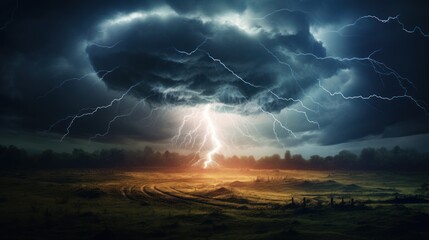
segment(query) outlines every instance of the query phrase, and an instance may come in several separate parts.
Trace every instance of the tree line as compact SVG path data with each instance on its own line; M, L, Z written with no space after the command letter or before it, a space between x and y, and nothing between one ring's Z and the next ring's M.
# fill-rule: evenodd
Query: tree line
M379 170L402 171L425 171L429 170L429 153L422 153L412 149L403 149L397 146L389 150L385 148L365 148L361 150L359 154L344 150L333 156L324 156L314 155L307 159L299 154L292 154L288 149L282 158L278 153L271 156L267 156L257 159L252 156L239 156L226 157L222 155L215 155L214 158L221 166L231 168L272 169L321 170ZM104 168L127 167L188 167L194 162L201 158L197 155L193 154L184 155L168 151L162 152L156 151L150 147L146 147L142 150L109 149L90 152L79 149L75 149L70 153L60 153L48 150L38 153L30 153L25 150L12 146L0 146L0 169L47 169L70 168Z
M314 155L307 159L300 154L292 154L288 149L283 158L277 154L270 156L263 157L257 160L251 156L249 157L240 157L234 156L230 158L224 158L218 155L218 162L225 166L234 168L235 167L245 166L249 168L268 169L315 170L378 170L401 171L425 171L429 170L429 153L422 153L412 149L402 149L397 146L389 150L385 147L377 148L365 148L361 150L359 154L344 150L333 156L324 156Z

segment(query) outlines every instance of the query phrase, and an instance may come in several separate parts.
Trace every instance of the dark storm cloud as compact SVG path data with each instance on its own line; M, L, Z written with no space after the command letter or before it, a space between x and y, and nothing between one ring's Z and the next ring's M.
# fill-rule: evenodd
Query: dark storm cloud
M142 96L156 94L151 101L178 104L195 104L209 102L219 102L238 105L246 100L257 101L271 111L278 111L294 102L267 101L266 95L276 96L269 93L268 89L280 96L297 99L321 77L329 77L341 67L339 63L321 65L310 61L281 57L283 61L289 61L293 71L287 66L281 65L276 59L279 51L300 52L313 52L324 57L325 53L320 42L316 41L310 33L309 25L305 16L300 13L290 13L269 29L241 29L240 25L226 24L219 20L226 16L214 16L208 22L199 17L181 16L174 11L161 9L159 15L166 11L165 16L160 17L156 14L146 13L148 17L141 17L129 22L119 23L124 16L106 22L102 34L104 42L120 42L115 48L107 49L91 46L87 50L91 62L96 70L119 66L119 70L103 79L110 88L125 90L136 82L142 82L137 91ZM175 50L190 52L203 43L194 54L188 56ZM214 61L211 57L219 60L243 79L236 76L218 62ZM281 21L289 24L284 26ZM261 33L254 33L250 31L257 31ZM270 52L277 56L272 56Z
M429 6L425 0L412 3L404 1L225 1L167 1L87 1L78 3L70 1L20 1L15 13L16 1L5 1L0 4L0 121L2 128L32 132L44 130L53 122L84 107L91 107L105 104L136 82L142 82L131 94L138 99L150 95L150 101L155 104L190 105L209 102L219 102L236 105L244 104L248 101L257 103L273 113L292 107L304 111L300 105L289 101L280 101L266 90L270 89L281 97L301 99L312 109L317 109L318 113L308 112L310 118L318 121L322 127L316 130L311 123L299 128L301 117L289 119L299 132L313 131L292 143L298 145L307 142L322 144L334 144L372 136L393 137L427 133L427 117L409 98L391 101L373 100L344 100L337 96L332 97L318 87L318 80L332 91L340 90L346 95L369 95L375 93L385 96L404 94L394 75L377 75L369 62L343 62L331 59L322 61L306 56L293 56L293 53L311 53L322 58L328 54L344 57L366 57L374 50L381 49L374 57L414 83L415 87L404 81L410 95L423 102L428 102L427 60L429 49L429 39L417 34L405 33L396 21L384 24L369 20L359 21L355 27L348 28L340 33L327 33L322 37L315 34L330 29L337 29L363 15L372 14L383 18L400 14L400 19L409 30L419 24L424 32L429 32L426 10ZM107 141L124 141L128 139L159 141L169 138L175 129L171 120L160 117L157 128L145 127L132 122L143 118L148 112L140 112L133 118L118 122ZM131 99L113 112L103 112L95 118L78 121L70 136L86 138L96 131L103 131L105 122L117 113L124 113L137 100ZM95 70L116 68L120 67L103 79L108 89L87 80L75 81L41 99L36 99L65 79L76 77ZM107 25L109 21L134 13L151 13L158 9L169 9L170 13L165 16L153 15L120 24ZM206 52L219 59L246 81L262 87L256 88L243 83L220 65L210 59ZM207 42L191 56L178 53L174 48L190 52L206 38ZM245 19L243 28L225 21L234 21L234 16ZM293 68L293 76L288 66L279 63L264 47ZM97 47L90 42L106 45L118 44L112 48ZM293 11L286 10L261 18L274 10L287 8ZM59 133L64 133L64 124L53 130ZM321 108L310 101L309 96L322 104Z
M342 36L336 36L336 46L333 50L344 56L357 56L364 57L373 51L379 49L378 53L374 54L373 58L384 63L400 75L408 79L402 81L407 90L403 89L394 75L381 75L374 72L373 66L357 65L350 67L354 73L347 87L343 87L343 91L347 96L358 95L368 96L374 93L385 96L402 95L406 93L417 99L422 106L428 108L428 84L426 80L429 76L425 69L427 65L427 54L429 50L429 39L422 36L418 33L414 34L409 34L401 30L401 26L397 23L379 24L369 21L363 21L354 28L345 29ZM427 124L428 119L423 110L418 107L412 100L404 99L389 101L384 101L375 99L370 101L353 101L345 107L337 110L336 118L341 121L334 121L325 129L322 139L322 143L327 144L340 143L348 140L369 136L395 137L428 132L427 127L423 127L422 121ZM420 17L418 24L425 29L429 29L423 16L416 10L415 15ZM419 127L417 132L414 126L414 132L410 131L410 119ZM387 16L387 12L382 12L378 15ZM403 6L404 12L410 10ZM407 26L411 30L415 26ZM336 129L347 129L341 131ZM378 70L384 71L380 67ZM413 81L411 85L408 81Z
M246 1L215 0L209 1L188 0L180 1L170 0L166 0L165 3L170 6L176 11L181 14L185 14L198 12L206 15L211 16L218 13L224 13L229 11L234 12L243 12L247 7Z
M29 1L20 1L14 17L5 29L0 30L0 72L1 76L0 87L0 109L2 128L20 130L32 132L45 130L54 122L72 113L78 112L81 108L101 105L111 100L111 93L108 93L103 89L86 80L70 82L63 88L50 94L46 98L38 99L39 96L43 95L62 81L66 79L78 77L93 70L84 53L84 42L95 34L97 23L103 19L106 14L110 15L122 11L129 11L137 7L142 8L150 7L154 3L142 3L138 1L121 4L114 1L104 1L102 8L99 3L92 1L79 4L70 2L46 1L41 2ZM2 13L15 7L16 1L2 2ZM84 125L78 127L81 132L76 135L82 137L81 133L90 130L100 124ZM64 129L54 129L62 134Z

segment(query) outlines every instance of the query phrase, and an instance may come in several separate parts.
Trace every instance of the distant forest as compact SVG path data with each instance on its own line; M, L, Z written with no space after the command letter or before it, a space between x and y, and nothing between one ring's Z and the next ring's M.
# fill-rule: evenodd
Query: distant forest
M341 151L334 156L323 157L315 154L308 159L299 154L293 154L288 150L283 157L277 154L256 159L252 156L233 157L226 157L222 155L216 155L215 159L221 166L231 168L274 169L319 170L379 170L402 171L425 171L429 170L429 154L418 152L412 149L403 149L399 147L395 147L390 150L383 148L364 148L358 155L346 150ZM156 151L149 147L136 151L131 151L120 149L112 149L89 152L80 149L76 149L69 153L58 153L51 150L47 150L40 153L30 154L26 150L18 148L14 146L0 146L0 169L47 169L70 168L116 168L139 167L189 167L194 160L200 157L193 154L185 155L167 151L163 152Z

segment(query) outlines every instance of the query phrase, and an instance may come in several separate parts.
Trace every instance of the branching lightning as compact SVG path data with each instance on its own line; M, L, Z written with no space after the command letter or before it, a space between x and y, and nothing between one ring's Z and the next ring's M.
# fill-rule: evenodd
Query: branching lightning
M207 131L210 136L213 147L207 154L207 158L204 162L204 168L206 168L213 164L214 164L213 155L214 154L218 152L222 146L218 137L217 134L215 127L209 114L210 106L211 105L207 105L204 109L204 119L206 120L207 124Z
M66 133L64 134L60 140L61 143L67 135L70 133L70 129L76 120L86 116L94 115L96 113L100 110L110 108L115 102L119 102L123 100L125 96L127 96L130 92L132 90L136 87L142 83L143 82L139 82L135 84L128 88L128 90L119 97L112 100L109 104L97 107L92 109L91 111L74 115L71 120L66 129Z
M257 20L264 20L273 15L281 12L295 13L296 12L307 14L308 14L308 12L295 10L290 9L286 8L280 8L282 9L277 9L261 17L255 17L250 19Z
M357 61L361 62L364 61L368 61L371 65L375 73L382 75L393 75L397 80L399 85L403 90L403 94L399 95L390 96L390 97L383 96L376 94L372 94L368 96L357 95L355 96L346 96L341 92L332 92L323 87L319 79L319 87L324 91L328 93L332 96L338 95L347 100L359 99L363 100L367 100L376 98L377 99L389 101L397 99L408 99L412 101L417 107L424 111L425 114L428 115L427 109L420 104L418 100L408 94L408 90L404 84L404 80L410 85L415 88L416 88L413 82L406 78L402 76L392 68L381 62L374 59L373 55L381 51L382 50L375 50L370 54L366 57L356 57L344 58L333 56L319 57L314 54L310 53L291 53L291 55L296 56L302 56L311 57L318 60L335 60L341 62L346 62Z
M214 154L218 153L222 146L217 130L210 113L211 109L214 105L210 104L206 104L204 107L196 108L192 109L191 112L183 117L177 133L171 140L171 143L178 144L179 139L183 139L179 145L180 146L187 146L193 148L198 140L199 144L198 145L198 150L196 150L192 164L194 166L199 166L201 163L204 168L212 167L217 165L213 158ZM203 148L207 147L206 144L211 146L210 150L206 153L205 157L200 159L196 159L199 153L203 152ZM185 127L186 128L190 126L195 126L190 129L185 131ZM195 125L195 119L199 119L197 122Z
M281 97L276 93L274 91L263 86L257 85L247 81L230 68L223 63L220 59L214 57L207 51L200 49L207 41L206 37L203 42L190 52L188 52L174 48L176 52L190 56L198 51L202 52L208 56L212 61L217 63L239 80L243 83L252 87L264 89L267 92L279 100L290 102L299 103L301 107L307 110L313 112L317 112L314 110L309 108L299 99ZM277 140L280 145L285 146L281 142L276 131L276 125L278 125L284 130L294 137L296 137L296 135L292 130L288 128L273 114L267 111L260 107L259 110L264 113L268 114L273 120L273 130ZM290 107L285 109L287 109L303 115L308 122L315 125L319 128L321 127L318 122L309 119L307 112L303 111ZM261 44L267 52L273 56L280 63L289 67L291 73L295 80L296 80L292 67L288 63L283 62L262 44ZM320 106L322 106L316 102L312 98L312 101ZM181 128L185 122L185 119L182 123ZM188 118L191 116L186 116L184 118ZM299 83L297 83L301 88L303 90Z
M376 94L372 94L367 96L358 95L352 96L345 96L342 92L338 91L334 92L330 91L323 86L319 79L319 87L332 96L340 96L344 99L349 100L359 99L363 100L378 99L382 100L391 101L397 99L408 99L414 102L416 106L423 110L426 115L429 115L429 114L426 108L425 108L415 99L413 97L406 94L402 95L396 95L389 97L381 96Z
M93 140L97 138L98 137L103 137L109 134L111 127L112 124L119 119L122 118L128 117L135 113L137 107L143 103L143 107L145 105L145 101L151 96L148 96L136 102L132 108L128 112L123 114L117 115L109 121L107 128L104 133L98 133L93 136L89 138L89 140Z
M97 76L100 74L99 80L102 81L106 76L119 68L120 67L116 67L110 70L100 70L96 72L93 72L87 73L79 77L70 78L63 81L58 85L54 87L42 95L37 97L37 99L41 99L46 97L50 94L61 88L66 84L73 81L80 81L88 77L93 76Z
M207 168L218 165L213 157L227 145L223 142L223 136L215 124L214 117L215 108L218 104L214 100L203 106L199 105L192 108L190 113L183 116L181 123L178 127L177 134L171 138L171 142L180 147L195 149L195 157L192 164ZM304 101L299 98L285 97L271 88L256 84L247 80L234 70L234 67L218 58L212 50L208 51L202 48L211 38L204 38L204 40L191 51L180 50L174 47L175 53L184 55L188 57L199 54L211 60L216 66L220 66L242 84L258 89L264 94L278 101L284 101L290 105L283 108L286 112L296 113L315 128L320 129L321 125L317 121L312 120L313 116L325 108L322 104L307 93L299 81L298 76L290 63L286 62L275 49L271 49L259 42L262 48L279 64L285 67L292 78L298 86L302 96L309 99L312 107L307 106ZM411 80L403 76L397 71L383 62L376 60L375 55L382 50L378 49L363 57L349 57L327 56L320 57L313 53L293 52L286 53L288 57L297 58L312 58L318 61L332 60L346 64L356 62L367 64L378 76L393 76L402 90L402 94L390 96L371 94L366 96L360 95L349 96L340 91L331 91L322 84L322 80L318 79L318 87L332 97L338 96L346 100L366 100L377 99L387 101L402 99L411 101L427 115L429 115L428 110L415 98L409 94L409 87L417 88ZM111 108L115 103L122 101L141 81L127 88L129 89L119 97L112 100L108 104L92 108L83 108L75 114L67 116L59 120L50 126L49 131L62 122L69 121L66 128L66 133L60 138L62 142L70 133L70 129L78 119L96 114L99 110ZM401 30L410 34L417 33L424 37L429 37L418 25L413 28L407 28L403 22L399 20L399 15L384 19L371 15L365 15L357 19L352 23L343 26L332 32L340 34L347 29L355 26L363 20L375 20L384 24L394 21L401 26ZM280 130L295 138L299 135L292 130L285 122L280 120L278 115L258 105L257 111L268 116L272 121L272 128L275 139L282 146L286 148L280 134L276 131ZM128 112L115 116L108 122L106 130L102 133L98 133L91 137L90 140L106 136L109 132L113 123L121 118L131 116L141 104L145 104L147 97L137 102ZM99 75L101 80L119 67L109 70L101 70L94 73L89 73L77 78L67 79L38 98L43 98L71 81L84 79L94 74ZM293 10L282 8L258 18L250 18L254 20L263 20L275 14L283 12L298 12ZM245 126L234 125L238 132L247 137L257 142ZM109 49L118 45L121 40L111 45L103 45L92 41L87 44ZM152 108L146 119L151 117L153 112L160 108ZM195 159L204 151L206 152L203 158ZM246 98L248 103L253 100ZM166 96L169 92L163 92Z
M323 107L321 104L314 100L314 98L307 94L305 92L303 88L297 79L295 75L295 73L291 65L279 59L279 57L277 56L263 44L260 41L259 43L263 48L263 49L267 51L267 53L271 55L278 63L287 67L291 73L292 77L300 89L304 96L309 98L311 101L313 103L319 106L319 107ZM311 110L309 109L305 108L308 110ZM319 124L318 126L320 127Z
M89 42L88 41L89 45L93 46L91 45L101 48L111 49L115 47L123 41L120 40L111 45L107 45L101 44L94 42Z
M82 108L78 113L71 115L69 115L65 117L58 120L52 124L51 123L50 127L44 132L47 133L53 130L56 126L62 122L66 121L73 118L78 114L81 114L90 111L92 111L96 108Z
M404 32L411 34L418 33L425 37L429 37L429 34L425 33L421 28L420 26L415 26L411 29L407 29L402 21L401 22L399 18L399 14L395 16L390 16L386 19L382 19L376 16L372 15L368 15L362 16L358 18L352 23L344 25L336 30L332 31L327 31L330 32L340 33L344 30L348 28L353 27L360 22L367 19L372 19L377 21L381 23L388 23L392 21L396 21L401 27Z

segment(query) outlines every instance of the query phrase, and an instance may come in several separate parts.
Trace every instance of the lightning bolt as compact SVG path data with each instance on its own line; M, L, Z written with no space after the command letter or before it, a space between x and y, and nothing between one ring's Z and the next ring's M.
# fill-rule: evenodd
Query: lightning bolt
M214 163L213 156L213 155L219 151L222 146L222 145L217 135L217 134L216 130L209 113L210 107L210 105L206 105L203 116L207 123L207 131L211 138L211 141L213 145L213 147L207 154L207 158L204 162L204 168L207 168Z
M190 56L192 55L199 50L200 50L200 49L208 40L207 36L195 49L190 52L185 52L187 51L180 50L174 47L172 48L179 53L184 54L188 55L186 56Z
M425 33L421 28L420 26L415 26L411 29L407 29L402 21L401 22L399 18L399 14L395 16L390 16L385 19L382 19L376 16L372 15L368 15L362 16L358 18L352 23L344 25L336 30L332 31L328 31L328 32L339 33L348 28L356 26L358 23L364 20L370 19L375 20L383 24L388 23L392 21L396 21L401 27L401 30L409 34L411 34L418 33L424 37L429 37L429 34Z
M219 165L213 160L213 155L221 149L222 145L215 126L213 122L212 117L210 114L211 107L215 105L209 103L202 108L193 108L190 113L184 115L183 117L177 133L170 141L174 144L178 144L179 139L183 139L179 145L189 146L193 149L197 141L199 141L198 148L195 152L194 157L191 161L191 166L200 166L200 164L205 168L213 167ZM210 140L210 150L206 153L205 158L200 159L196 159L199 153L203 152L203 148L207 147ZM199 118L198 124L194 125L191 121ZM200 130L204 129L202 125L205 125L205 130L203 130L203 135L200 135L201 131ZM189 130L185 130L185 128L190 126L194 126Z
M348 96L339 91L333 92L324 87L319 78L318 84L321 89L326 92L331 96L339 96L346 100L353 100L358 99L363 100L378 99L387 101L391 101L397 99L407 99L411 101L427 115L429 115L427 109L416 99L412 96L408 94L408 88L403 84L406 82L411 86L416 89L417 89L413 82L409 79L400 75L397 71L390 67L386 64L375 59L373 56L377 53L381 51L381 49L378 49L369 54L367 57L347 57L349 58L335 56L331 56L319 57L312 53L289 53L296 57L311 57L317 60L323 61L326 60L333 60L341 62L351 62L355 61L360 62L369 62L372 67L374 72L380 75L390 76L394 76L397 80L399 85L403 90L403 94L399 95L388 96L384 96L376 94L371 94L367 96L360 95ZM418 28L423 36L427 37L427 35L422 32L420 27L416 27L412 30L405 29L404 24L399 21L399 15L385 19L381 19L375 16L370 15L366 15L357 19L354 23L345 25L335 32L340 32L345 29L356 25L358 22L368 18L377 20L378 21L384 23L394 20L401 24L402 30L408 33L414 33Z
M298 86L303 94L305 96L311 100L312 102L320 107L324 107L321 104L314 100L314 98L313 98L307 94L306 93L297 79L294 71L291 65L286 62L283 61L270 50L263 44L260 41L259 43L267 52L269 54L275 59L276 59L278 63L287 67L291 73L292 76ZM307 110L309 110L308 108Z
M160 109L162 108L160 107L151 107L151 109L148 115L145 117L139 120L143 121L148 119L151 118L154 112L159 110ZM153 123L156 121L151 122Z
M308 15L308 12L299 10L294 10L286 8L280 8L282 9L277 9L261 17L257 17L251 18L249 19L258 20L264 20L273 15L281 12L296 13L303 13Z
M298 103L305 109L312 112L316 112L316 110L311 109L305 105L304 104L301 100L292 98L288 98L282 97L280 96L270 89L263 86L253 84L253 83L247 81L240 76L227 66L219 59L214 57L208 52L204 50L200 49L200 47L207 41L207 37L205 40L192 51L188 52L174 48L178 53L185 54L189 56L193 54L198 51L200 51L206 54L212 61L217 63L223 67L226 70L243 83L252 87L257 88L263 89L270 93L272 95L279 100L281 100L291 102Z
M184 116L183 119L183 120L180 126L179 125L178 133L174 136L173 137L171 140L173 142L177 143L178 140L182 134L183 129L185 126L188 120L194 116L195 114L195 110L191 110L193 111L191 113Z
M260 143L260 142L256 137L251 134L249 128L245 125L247 124L248 125L252 126L253 129L252 130L256 132L258 132L257 128L253 125L248 122L246 122L246 124L242 125L236 123L234 119L230 118L232 117L228 115L229 120L233 125L235 129L237 129L240 134L245 137L251 140L256 143Z
M137 101L128 113L117 115L109 121L107 128L104 133L98 133L93 136L89 138L90 141L95 139L98 137L103 137L109 134L111 127L112 124L117 120L121 118L123 118L131 116L136 110L139 105L143 103L143 108L145 104L145 101L151 96L147 96L139 101Z
M198 154L206 150L205 157L196 161L193 165L200 164L205 168L217 165L214 155L227 146L222 143L222 139L213 119L212 109L216 103L210 102L203 107L198 105L189 113L184 116L176 134L171 140L172 144L199 149L195 152L193 162ZM210 38L206 38L190 52L172 47L176 53L188 56L201 53L236 78L241 83L254 88L263 89L262 93L273 97L278 101L284 101L292 104L292 106L284 108L284 110L302 115L308 123L320 128L319 122L310 119L308 113L319 113L320 108L325 107L306 93L301 85L291 64L285 61L274 51L266 47L263 43L259 42L262 48L280 64L288 69L292 77L301 91L303 96L307 98L319 108L317 110L305 105L301 99L281 96L272 89L248 81L226 64L212 52L202 49ZM319 61L334 60L342 63L357 62L368 64L376 74L387 76L393 76L403 90L403 94L391 96L384 96L376 94L349 96L339 91L330 91L318 79L318 87L333 97L338 96L346 100L353 100L358 99L363 100L378 99L388 101L399 99L406 99L411 101L428 115L426 108L417 100L408 93L408 86L416 88L412 81L401 75L391 67L384 63L375 59L375 55L381 51L380 49L374 51L365 57L347 57L327 56L321 57L311 53L287 53L294 57L310 57ZM133 85L119 97L114 99L108 104L92 108L83 108L77 113L59 120L50 126L48 132L61 122L69 121L66 130L60 141L69 135L71 127L78 119L95 114L100 110L112 107L114 103L119 102L142 82ZM401 26L401 30L409 34L417 33L424 37L429 37L418 25L408 29L400 19L398 15L384 19L371 15L366 15L358 18L353 22L345 25L332 32L340 34L347 29L355 26L365 20L374 20L384 24L394 21ZM262 106L258 106L257 110L273 119L272 129L277 142L284 147L277 130L280 129L297 139L296 134L272 112L266 110ZM106 132L98 133L91 137L90 140L107 135L113 123L121 118L131 116L140 104L145 103L146 97L136 103L127 113L117 115L108 122ZM100 75L101 80L116 69L108 70L102 70L75 78L67 79L40 97L44 97L71 81L81 80L93 74ZM250 18L256 20L264 20L275 14L283 12L301 12L308 15L308 12L296 11L283 8L276 10L258 18ZM111 49L118 45L121 40L111 45L105 45L93 42L87 44L102 48ZM242 135L253 139L247 128L243 131L240 126L236 127ZM146 119L151 117L153 112L160 108L152 108ZM164 94L169 94L165 89Z
M208 56L212 61L217 63L239 80L243 83L252 87L257 88L261 88L265 90L274 97L279 100L297 103L302 107L307 110L312 112L316 112L316 111L307 107L302 101L298 99L281 97L273 91L263 86L257 85L247 81L230 68L223 63L220 59L214 57L207 51L200 49L207 41L206 37L203 42L198 45L195 49L190 52L182 51L184 50L179 50L175 47L173 48L176 52L190 56L198 51L202 52ZM283 146L284 146L280 141L277 134L275 126L278 125L284 130L293 136L296 137L292 130L288 128L273 114L260 108L263 113L269 114L270 117L273 118L273 130L277 140ZM287 108L287 109L303 115L308 122L315 125L319 128L321 127L318 122L309 119L307 112L292 108ZM261 44L268 52L276 58L279 62L288 66L293 76L294 76L293 70L291 66L286 63L281 61L270 51Z
M111 45L105 45L90 41L89 43L88 41L88 45L93 46L95 46L101 48L111 49L115 47L120 43L123 41L120 40L115 43Z
M46 130L43 132L47 133L53 130L52 129L56 128L54 127L56 126L62 122L66 121L73 118L75 115L84 113L88 111L92 111L96 108L82 108L84 109L80 109L78 113L71 115L69 115L65 117L58 120L52 124L51 123L50 127Z
M340 91L332 92L327 89L321 84L320 79L319 81L319 87L332 96L340 96L344 99L349 100L359 99L363 100L367 100L374 99L374 98L382 100L391 101L397 99L401 99L406 98L404 99L409 99L414 102L416 106L420 108L427 115L429 115L427 109L422 106L418 101L411 96L406 94L400 95L396 95L389 97L381 96L376 94L372 94L367 96L358 95L354 96L346 96L341 92Z
M87 73L79 77L76 77L63 80L60 84L54 87L42 95L37 97L38 100L46 97L50 94L61 88L66 84L73 81L79 81L91 76L97 76L100 74L99 80L101 81L109 74L113 72L119 68L118 66L110 70L100 70L96 72L93 72Z
M373 58L373 55L379 52L381 50L376 50L366 57L358 57L344 58L333 56L319 57L311 53L291 53L294 57L305 56L309 56L319 60L334 60L342 62L361 61L368 61L371 65L376 73L380 75L393 75L397 80L400 86L405 92L401 95L396 95L391 97L387 97L375 94L372 94L368 96L346 96L340 92L332 92L322 86L322 85L319 79L319 87L332 96L338 95L345 99L357 99L368 100L374 98L390 101L396 99L400 99L404 98L413 101L418 108L422 109L428 115L428 111L416 99L408 94L408 89L404 86L404 82L406 82L410 85L415 88L415 85L409 79L402 76L392 68L381 62ZM212 61L217 63L220 65L243 83L255 88L263 88L269 93L279 100L292 101L301 105L306 110L314 112L316 111L305 106L301 100L297 99L281 97L270 89L267 89L262 86L254 84L245 80L218 58L214 57L207 51L200 48L209 40L206 37L203 42L198 45L195 49L189 52L174 48L176 52L190 56L199 51L205 53ZM358 18L354 23L345 25L336 31L338 33L350 27L354 26L359 22L365 19L374 19L383 23L387 23L393 20L397 21L401 26L403 31L410 33L418 32L425 37L429 36L423 32L421 28L417 26L412 29L407 29L403 23L399 19L399 15L385 19L381 19L375 16L368 15ZM304 96L308 97L312 102L322 108L322 105L306 94L296 77L295 73L291 65L282 60L263 44L259 42L263 49L275 59L278 63L287 67ZM261 111L269 115L273 118L273 131L278 142L280 143L278 135L276 131L276 126L280 126L284 130L293 136L296 137L292 130L288 128L271 113L260 108ZM316 125L320 130L320 126L318 122L310 120L306 112L293 108L288 108L288 110L303 114L308 122ZM272 15L283 11L294 12L293 10L287 9L278 9L260 18L252 18L258 20L263 20Z
M67 135L68 136L70 132L70 129L76 120L86 116L93 115L99 111L99 110L106 109L112 107L115 102L119 102L123 100L123 98L129 94L132 89L133 89L142 83L142 81L141 81L137 83L128 88L128 90L119 97L112 100L109 104L101 106L96 107L92 109L91 110L91 111L79 114L74 115L71 119L71 120L66 129L66 133L64 134L60 140L61 143Z
M284 130L296 138L296 136L294 132L290 129L286 127L283 123L276 118L274 114L268 111L265 111L261 106L260 110L265 113L272 117L273 119L273 132L279 144L280 144L285 148L284 144L281 142L278 136L278 134L276 130L276 125L278 125Z
M368 61L371 65L373 68L374 72L378 73L379 74L388 76L389 75L394 75L401 87L405 92L405 93L409 90L403 85L403 81L405 81L415 88L416 88L413 82L409 80L409 79L402 76L396 71L385 64L371 57L382 50L380 49L374 51L366 57L356 57L344 58L335 56L331 56L319 57L312 53L290 53L291 55L296 56L302 56L311 57L318 60L335 60L341 62L364 61Z

